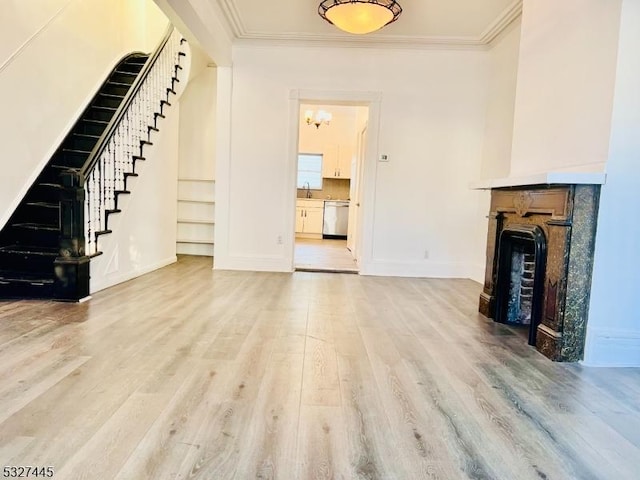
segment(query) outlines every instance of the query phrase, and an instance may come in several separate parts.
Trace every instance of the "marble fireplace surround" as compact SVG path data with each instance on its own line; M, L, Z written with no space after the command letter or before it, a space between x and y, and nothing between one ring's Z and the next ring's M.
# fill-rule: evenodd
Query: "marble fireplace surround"
M503 229L540 227L546 240L546 261L541 298L540 316L535 338L537 350L552 360L574 362L583 359L588 314L600 186L604 181L604 174L562 174L557 176L545 175L518 181L511 179L496 180L475 184L471 188L491 190L484 287L479 300L479 312L486 316L495 319L496 309L499 239Z

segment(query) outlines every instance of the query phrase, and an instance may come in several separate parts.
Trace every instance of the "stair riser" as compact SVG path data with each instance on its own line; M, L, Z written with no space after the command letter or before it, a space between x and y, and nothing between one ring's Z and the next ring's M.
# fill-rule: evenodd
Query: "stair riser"
M65 142L63 147L67 149L91 151L97 143L98 139L99 138L87 137L73 136L66 141Z
M7 232L16 244L28 246L29 245L37 245L52 248L56 248L59 244L59 232L46 230L32 230L16 227L11 227L8 232Z
M0 250L0 266L5 270L27 271L37 273L41 273L45 276L51 275L53 271L55 257L51 256L35 255L29 254L25 255L21 254L2 252Z
M131 63L127 63L125 64L120 66L118 69L122 71L134 73L138 74L141 70L143 68L144 64Z
M101 120L105 122L107 122L112 119L110 118L113 117L114 112L106 110L100 110L91 108L87 114L87 118L89 118L93 120Z
M47 168L45 171L43 171L39 178L39 182L52 183L60 183L61 179L60 174L64 171L60 169ZM57 198L55 199L59 199L59 193ZM42 200L39 197L38 200Z
M27 200L30 201L53 202L58 202L61 194L59 190L48 187L36 186L31 191L28 196Z
M57 157L57 161L51 162L57 165L62 165L74 168L79 168L83 166L88 158L89 154L87 153L65 152L61 152Z
M124 86L111 84L107 84L104 88L104 93L110 94L113 95L126 95L129 89L128 85L127 87Z
M9 285L0 284L0 298L20 298L43 299L52 298L54 295L54 285L45 285L41 286L24 284L13 283Z
M113 107L117 108L122 102L122 98L118 98L101 96L97 99L95 105L100 106L109 107Z
M112 82L132 84L135 79L135 76L121 73L115 73L108 79Z
M52 208L40 206L25 206L16 211L15 217L12 217L12 222L17 223L32 223L45 224L53 226L59 225L59 208Z
M106 129L106 125L95 124L90 122L84 122L80 121L76 126L73 132L86 134L91 135L101 136L105 129Z
M95 120L110 121L113 116L114 112L110 110L105 110L90 108L86 115L87 118Z

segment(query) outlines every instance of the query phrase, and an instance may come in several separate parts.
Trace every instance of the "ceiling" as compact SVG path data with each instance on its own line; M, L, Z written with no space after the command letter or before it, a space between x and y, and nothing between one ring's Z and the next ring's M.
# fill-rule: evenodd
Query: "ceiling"
M314 41L344 43L419 44L487 45L508 25L521 14L523 0L398 0L404 11L396 22L373 34L362 36L343 33L322 19L317 12L320 0L205 0L216 3L223 12L234 36L241 40Z

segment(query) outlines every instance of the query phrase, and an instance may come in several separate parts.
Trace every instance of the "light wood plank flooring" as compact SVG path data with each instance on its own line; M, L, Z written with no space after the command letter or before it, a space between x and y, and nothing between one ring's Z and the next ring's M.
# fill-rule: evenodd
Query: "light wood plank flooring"
M0 302L0 465L52 465L58 479L400 479L639 479L640 475L640 373L639 369L595 369L552 363L527 346L521 336L476 314L480 285L468 280L381 278L300 272L289 274L211 271L211 258L181 257L178 263L95 295L87 304L73 304L29 301Z
M295 264L296 270L303 271L327 271L345 273L357 273L358 269L357 265L351 253L347 248L347 241L338 239L312 239L296 238L295 247Z

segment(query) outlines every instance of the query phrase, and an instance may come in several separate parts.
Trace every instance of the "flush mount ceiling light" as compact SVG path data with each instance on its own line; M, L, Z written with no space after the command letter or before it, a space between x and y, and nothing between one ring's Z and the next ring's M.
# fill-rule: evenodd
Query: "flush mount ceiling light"
M332 114L323 110L318 110L320 111L315 112L315 116L313 110L306 110L304 117L307 125L315 125L317 129L323 124L329 125L330 121L332 120Z
M399 17L402 12L401 6L394 0L325 0L320 3L318 10L319 15L327 21L343 31L354 34L365 34L373 32L395 21Z

